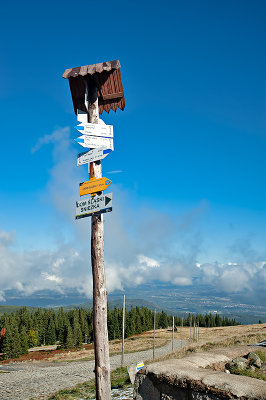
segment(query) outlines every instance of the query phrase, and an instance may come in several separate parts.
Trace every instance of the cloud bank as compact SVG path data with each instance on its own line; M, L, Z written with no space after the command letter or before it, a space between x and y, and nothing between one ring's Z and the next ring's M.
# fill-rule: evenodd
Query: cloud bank
M208 204L204 201L185 215L176 220L173 217L145 207L130 207L130 195L113 185L116 205L112 214L105 217L105 260L108 292L160 281L174 285L181 288L193 285L196 291L197 285L206 285L225 293L242 293L255 298L265 299L264 289L266 285L266 263L253 252L250 246L242 245L240 240L231 246L234 253L242 252L246 262L231 261L227 263L199 263L203 238L197 224L198 219L208 211ZM21 250L17 245L15 232L0 231L0 302L5 301L5 291L14 289L22 295L28 296L44 289L67 295L68 291L73 289L87 297L92 296L92 279L90 269L90 218L79 221L74 221L74 203L81 171L75 165L74 153L71 148L70 129L66 127L55 130L52 134L40 138L32 149L33 156L36 151L41 151L42 146L52 143L54 164L50 171L50 178L45 189L45 195L54 206L58 217L57 227L60 231L60 219L64 218L64 228L66 223L71 234L68 240L61 239L53 249L41 250ZM59 186L65 189L57 191Z
M106 258L107 289L109 293L115 290L123 290L146 283L163 282L175 285L180 287L189 286L193 284L196 290L197 285L206 285L225 293L244 293L249 296L264 296L264 290L266 283L266 262L258 262L242 264L232 263L223 264L215 263L206 263L199 266L198 262L184 264L184 260L164 257L163 259L149 257L144 254L125 254L129 249L121 249L117 257ZM88 253L88 249L78 252L76 248L67 244L63 245L52 251L18 251L13 248L15 234L1 231L0 236L1 276L0 287L0 301L4 301L6 290L14 289L22 295L29 295L42 290L48 290L67 295L68 291L74 289L79 293L89 298L92 294L92 280L90 270L90 257Z

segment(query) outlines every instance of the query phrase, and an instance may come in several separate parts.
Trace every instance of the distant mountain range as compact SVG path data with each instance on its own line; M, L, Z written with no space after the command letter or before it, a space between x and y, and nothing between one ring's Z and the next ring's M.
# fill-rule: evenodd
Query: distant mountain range
M145 306L151 309L164 310L169 314L178 315L182 315L189 312L205 314L210 312L234 318L243 323L258 323L259 320L266 323L266 309L265 302L257 300L257 304L254 304L254 299L246 297L244 298L239 294L226 294L207 286L187 287L177 287L173 285L158 282L152 284L129 288L124 291L117 291L108 295L108 303L111 308L118 307L122 307L123 295L126 294L126 307ZM77 307L92 308L92 299L88 300L83 296L76 292L70 291L64 295L47 291L38 292L29 297L23 296L19 293L12 291L6 292L7 301L0 308L0 313L15 311L17 306L23 306L53 308L57 308L61 306L68 310Z
M146 307L153 310L156 309L161 311L161 307L160 307L154 303L151 302L143 299L130 299L126 298L126 308L129 309L132 307L137 307L135 306L142 307ZM92 308L93 304L92 300L76 305L71 305L62 307L66 310L76 308L84 308L88 309ZM122 298L112 299L112 298L108 300L108 306L112 309L116 307L118 308L122 308L123 306L123 298L121 297ZM165 308L164 311L168 311Z

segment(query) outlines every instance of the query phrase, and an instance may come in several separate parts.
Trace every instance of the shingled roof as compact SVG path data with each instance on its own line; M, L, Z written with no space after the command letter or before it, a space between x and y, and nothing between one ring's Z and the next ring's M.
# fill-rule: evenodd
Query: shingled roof
M77 109L87 112L85 104L85 94L86 82L89 84L95 84L98 89L98 94L99 112L101 115L104 109L108 114L111 109L115 111L119 108L124 111L125 105L125 101L122 82L121 74L120 70L121 66L119 60L100 63L67 69L64 71L63 78L68 79L70 87L75 114L77 114Z

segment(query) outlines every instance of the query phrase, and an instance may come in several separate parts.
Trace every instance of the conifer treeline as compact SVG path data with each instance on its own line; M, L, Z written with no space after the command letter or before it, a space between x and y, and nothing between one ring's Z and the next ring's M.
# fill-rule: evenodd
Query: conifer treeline
M0 315L0 353L2 353L2 358L14 358L27 353L29 347L33 347L43 345L52 345L57 344L63 348L79 347L84 343L89 343L93 341L93 333L92 310L80 309L74 309L69 311L65 311L61 307L57 312L53 309L38 309L35 311L31 311L26 307L22 307L15 313ZM145 307L132 307L130 311L126 310L125 333L126 337L153 329L153 324L154 312ZM191 320L192 324L197 323L203 327L209 327L233 325L237 324L235 320L231 320L226 317L221 318L218 314L214 315L210 314L203 315L199 314L186 314L183 319L184 326L188 326ZM108 331L110 340L121 338L122 326L122 309L115 308L113 309L108 309ZM166 312L163 311L156 314L156 328L166 328L172 324L172 316L168 316ZM175 317L175 324L181 327L181 316Z

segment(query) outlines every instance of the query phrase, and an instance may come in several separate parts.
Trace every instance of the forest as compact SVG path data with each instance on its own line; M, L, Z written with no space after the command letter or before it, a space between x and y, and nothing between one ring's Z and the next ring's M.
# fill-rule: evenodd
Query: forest
M78 348L84 343L89 343L93 342L93 317L92 310L79 308L66 311L62 308L56 309L43 309L31 310L26 307L22 307L14 313L10 314L6 313L0 316L0 355L2 359L15 358L27 353L29 348L44 345L52 345L56 344L61 348ZM144 307L131 307L131 310L126 310L125 321L125 337L127 337L153 329L154 323L154 311ZM202 327L210 327L236 325L239 324L233 319L229 319L218 315L206 314L207 315L186 313L183 317L179 316L175 316L175 326L188 326L195 323ZM120 339L122 334L122 309L116 307L113 309L108 309L108 326L109 340ZM163 311L156 313L156 329L172 327L172 316Z

